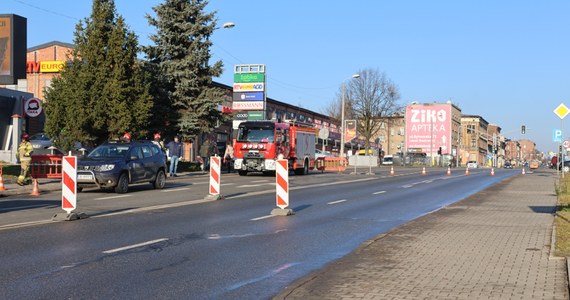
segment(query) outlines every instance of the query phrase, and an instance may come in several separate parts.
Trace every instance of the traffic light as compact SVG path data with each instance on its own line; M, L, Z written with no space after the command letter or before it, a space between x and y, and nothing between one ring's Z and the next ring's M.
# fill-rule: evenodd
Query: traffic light
M521 134L525 134L526 130L526 126L524 125L522 125L521 128Z

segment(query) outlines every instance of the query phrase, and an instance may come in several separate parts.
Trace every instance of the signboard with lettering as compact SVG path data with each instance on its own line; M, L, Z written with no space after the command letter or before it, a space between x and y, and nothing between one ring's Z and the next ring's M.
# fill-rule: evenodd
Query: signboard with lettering
M406 146L408 149L413 148L421 148L429 155L436 154L440 146L442 149L442 153L450 153L451 149L451 105L445 104L413 104L407 106L405 112L406 134Z
M246 83L261 82L265 82L265 74L261 73L235 73L234 76L234 83Z
M234 92L233 95L233 100L236 101L263 101L264 99L264 93L262 92Z
M262 101L233 101L232 105L232 109L235 110L263 110L264 108L264 102Z
M27 100L26 99L24 106L25 113L30 117L36 117L40 115L42 111L42 109L41 100L37 98L31 98Z
M233 86L233 92L263 92L264 90L264 83L262 82L259 82L255 83L234 83Z

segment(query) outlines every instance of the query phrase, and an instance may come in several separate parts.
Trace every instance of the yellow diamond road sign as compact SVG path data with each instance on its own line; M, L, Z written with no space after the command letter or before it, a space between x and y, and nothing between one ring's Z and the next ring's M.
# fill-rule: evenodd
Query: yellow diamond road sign
M562 102L554 111L554 112L559 118L563 119L570 113L570 109L565 105Z

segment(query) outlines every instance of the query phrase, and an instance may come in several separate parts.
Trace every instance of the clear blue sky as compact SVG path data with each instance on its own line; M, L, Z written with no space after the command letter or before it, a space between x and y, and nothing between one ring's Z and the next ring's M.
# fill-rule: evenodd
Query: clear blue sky
M527 138L536 142L540 151L555 151L556 146L552 141L552 130L561 127L561 120L552 112L559 103L570 105L570 1L485 0L473 1L329 1L304 1L298 0L278 1L256 0L229 1L212 0L207 10L217 10L219 23L234 22L236 27L217 31L213 37L213 59L224 61L225 73L215 81L232 85L233 64L267 64L267 89L269 97L320 112L335 98L341 84L360 69L373 68L384 72L399 86L402 104L412 102L444 102L450 100L459 106L464 114L480 115L489 122L501 126L506 137L517 139ZM50 0L1 0L0 13L14 13L28 18L28 48L54 40L72 43L75 23L91 13L91 1ZM162 2L158 0L115 0L117 9L138 36L140 44L149 44L148 34L154 31L143 16L147 13L152 14L152 7ZM570 139L570 116L565 119L565 137ZM520 135L521 124L527 125L527 135Z

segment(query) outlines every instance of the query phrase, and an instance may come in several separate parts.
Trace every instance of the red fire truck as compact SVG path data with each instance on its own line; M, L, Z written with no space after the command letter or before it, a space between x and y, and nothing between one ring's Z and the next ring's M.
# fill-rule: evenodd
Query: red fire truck
M240 175L247 175L248 172L258 172L271 173L275 171L276 167L276 160L280 158L289 160L289 169L293 169L296 175L302 175L306 174L315 167L315 128L307 125L296 124L292 122L252 121L246 121L239 124L236 140L234 144L235 159L234 166Z

